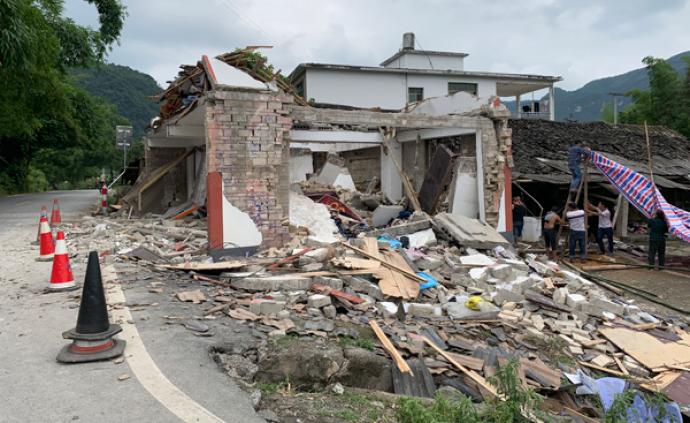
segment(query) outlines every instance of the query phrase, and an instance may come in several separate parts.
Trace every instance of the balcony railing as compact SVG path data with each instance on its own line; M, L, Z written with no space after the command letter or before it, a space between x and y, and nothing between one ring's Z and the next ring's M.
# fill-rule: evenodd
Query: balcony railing
M544 112L520 112L519 114L515 112L512 113L512 117L516 119L539 119L548 120L550 119L550 115L548 111Z

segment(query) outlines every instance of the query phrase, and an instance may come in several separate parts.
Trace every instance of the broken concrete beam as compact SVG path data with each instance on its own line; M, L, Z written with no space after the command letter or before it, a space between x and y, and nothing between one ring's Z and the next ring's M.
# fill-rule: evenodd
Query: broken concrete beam
M593 316L602 317L604 312L612 313L616 315L620 316L624 315L625 311L625 307L623 305L615 303L609 300L602 298L596 297L592 297L589 302L582 305L582 310Z
M308 297L308 307L315 308L319 309L326 306L331 305L331 299L329 296L320 294L313 294Z
M281 276L261 277L247 277L245 278L232 280L230 283L233 288L251 291L271 291L276 290L280 291L289 290L293 291L302 290L308 290L312 284L312 279L307 277L303 277L288 275L279 275Z
M372 231L367 234L370 236L377 237L383 234L387 234L394 237L411 234L417 232L430 228L432 224L430 219L421 220L412 222L379 229Z
M497 246L509 247L510 243L492 227L483 223L478 220L459 215L447 213L440 213L433 218L434 226L448 237L466 247L481 249L491 249Z
M375 209L372 215L372 225L375 227L379 227L387 225L392 220L398 217L400 213L404 210L404 206L394 205L381 205Z

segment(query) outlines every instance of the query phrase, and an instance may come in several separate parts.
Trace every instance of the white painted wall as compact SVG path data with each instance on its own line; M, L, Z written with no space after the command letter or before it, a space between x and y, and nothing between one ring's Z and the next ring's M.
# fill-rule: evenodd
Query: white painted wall
M402 109L407 103L407 95L408 87L420 87L424 89L424 98L444 96L448 95L448 82L478 83L478 97L487 98L496 95L496 81L487 79L441 75L403 74L335 70L308 68L306 80L306 97L322 103L340 104L366 108L379 107L386 109Z
M416 54L403 54L403 55L385 66L385 67L390 68L426 69L445 70L464 70L464 58L456 56L444 56L429 54L430 55Z

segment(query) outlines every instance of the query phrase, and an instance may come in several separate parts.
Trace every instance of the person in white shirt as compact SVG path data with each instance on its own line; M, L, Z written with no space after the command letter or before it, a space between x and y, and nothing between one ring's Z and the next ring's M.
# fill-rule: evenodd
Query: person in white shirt
M572 262L575 256L576 243L579 248L580 258L582 262L586 262L585 221L586 215L584 210L579 208L576 203L572 202L568 204L568 210L566 214L566 219L570 228L569 243L569 257Z
M611 212L601 200L595 208L592 204L587 204L587 212L598 214L598 220L597 241L599 248L601 254L613 255L614 248L613 237L613 228L611 216ZM603 238L607 237L607 249L605 249Z

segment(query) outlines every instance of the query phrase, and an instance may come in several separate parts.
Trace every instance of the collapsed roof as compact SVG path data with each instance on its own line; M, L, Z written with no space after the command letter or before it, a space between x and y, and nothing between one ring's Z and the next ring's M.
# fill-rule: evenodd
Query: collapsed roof
M596 151L601 152L613 160L642 173L648 173L647 150L644 127L639 125L620 125L616 126L602 122L577 123L573 122L559 122L540 120L515 119L509 121L509 126L512 130L512 144L514 164L514 176L552 183L568 183L569 177L566 162L568 148L578 142L583 142ZM670 188L690 189L686 184L690 182L690 141L675 131L659 126L648 127L654 174L658 184Z

